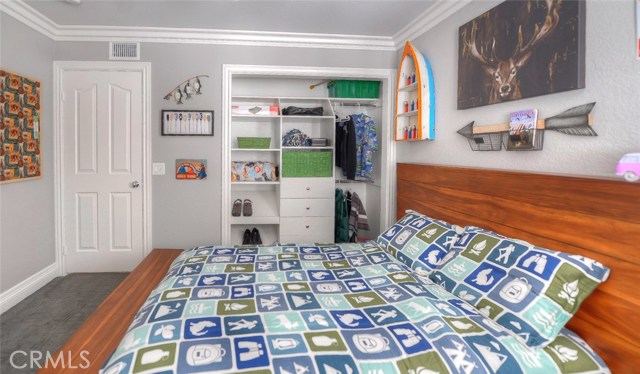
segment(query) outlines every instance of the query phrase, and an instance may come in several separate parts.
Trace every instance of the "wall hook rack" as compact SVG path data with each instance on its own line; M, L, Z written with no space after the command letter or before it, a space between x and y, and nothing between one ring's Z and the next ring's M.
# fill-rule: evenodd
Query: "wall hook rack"
M176 100L177 104L182 104L182 98L190 99L193 94L200 95L201 93L202 84L199 78L209 78L209 75L197 75L187 79L180 83L174 88L171 90L164 96L164 100L168 100L172 97ZM180 87L184 84L183 88Z
M558 115L544 119L538 119L536 126L538 137L535 147L527 150L541 150L543 143L543 136L546 131L554 131L575 136L598 136L591 126L593 121L591 112L596 102L590 103L568 109ZM477 151L497 151L501 150L503 144L508 140L509 132L509 123L501 124L481 126L476 126L474 120L456 132L467 139L472 150Z

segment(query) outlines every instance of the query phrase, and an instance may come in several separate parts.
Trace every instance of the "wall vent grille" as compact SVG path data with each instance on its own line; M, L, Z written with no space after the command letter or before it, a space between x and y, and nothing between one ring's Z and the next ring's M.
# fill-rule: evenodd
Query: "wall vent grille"
M118 42L109 42L109 60L140 60L140 43Z

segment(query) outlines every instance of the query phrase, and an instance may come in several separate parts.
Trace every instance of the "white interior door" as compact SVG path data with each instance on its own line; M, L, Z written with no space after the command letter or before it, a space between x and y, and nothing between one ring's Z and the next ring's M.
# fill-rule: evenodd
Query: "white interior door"
M63 243L65 251L66 272L99 272L132 270L144 257L143 238L143 156L143 73L134 71L71 71L65 70L62 77L61 114L61 124L63 183Z

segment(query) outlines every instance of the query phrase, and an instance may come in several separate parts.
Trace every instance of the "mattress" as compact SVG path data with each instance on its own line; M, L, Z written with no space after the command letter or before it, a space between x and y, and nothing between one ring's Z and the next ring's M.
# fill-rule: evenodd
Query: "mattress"
M420 374L437 373L596 373L609 372L605 364L585 342L571 331L564 329L554 341L543 349L529 349L514 333L491 321L466 302L411 270L377 246L375 242L357 244L261 246L257 247L199 247L185 251L173 263L164 279L154 290L136 315L121 343L102 368L101 373L181 373L214 372L305 374L318 373Z

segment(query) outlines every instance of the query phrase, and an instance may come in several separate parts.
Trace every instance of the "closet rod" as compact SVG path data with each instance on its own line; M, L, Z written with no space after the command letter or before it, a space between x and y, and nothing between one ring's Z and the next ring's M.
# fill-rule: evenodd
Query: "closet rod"
M335 182L335 183L340 184L361 183L375 183L375 181L373 180L340 180L336 179Z
M371 107L376 108L380 107L379 105L370 103L340 103L340 106L344 106L359 107Z

